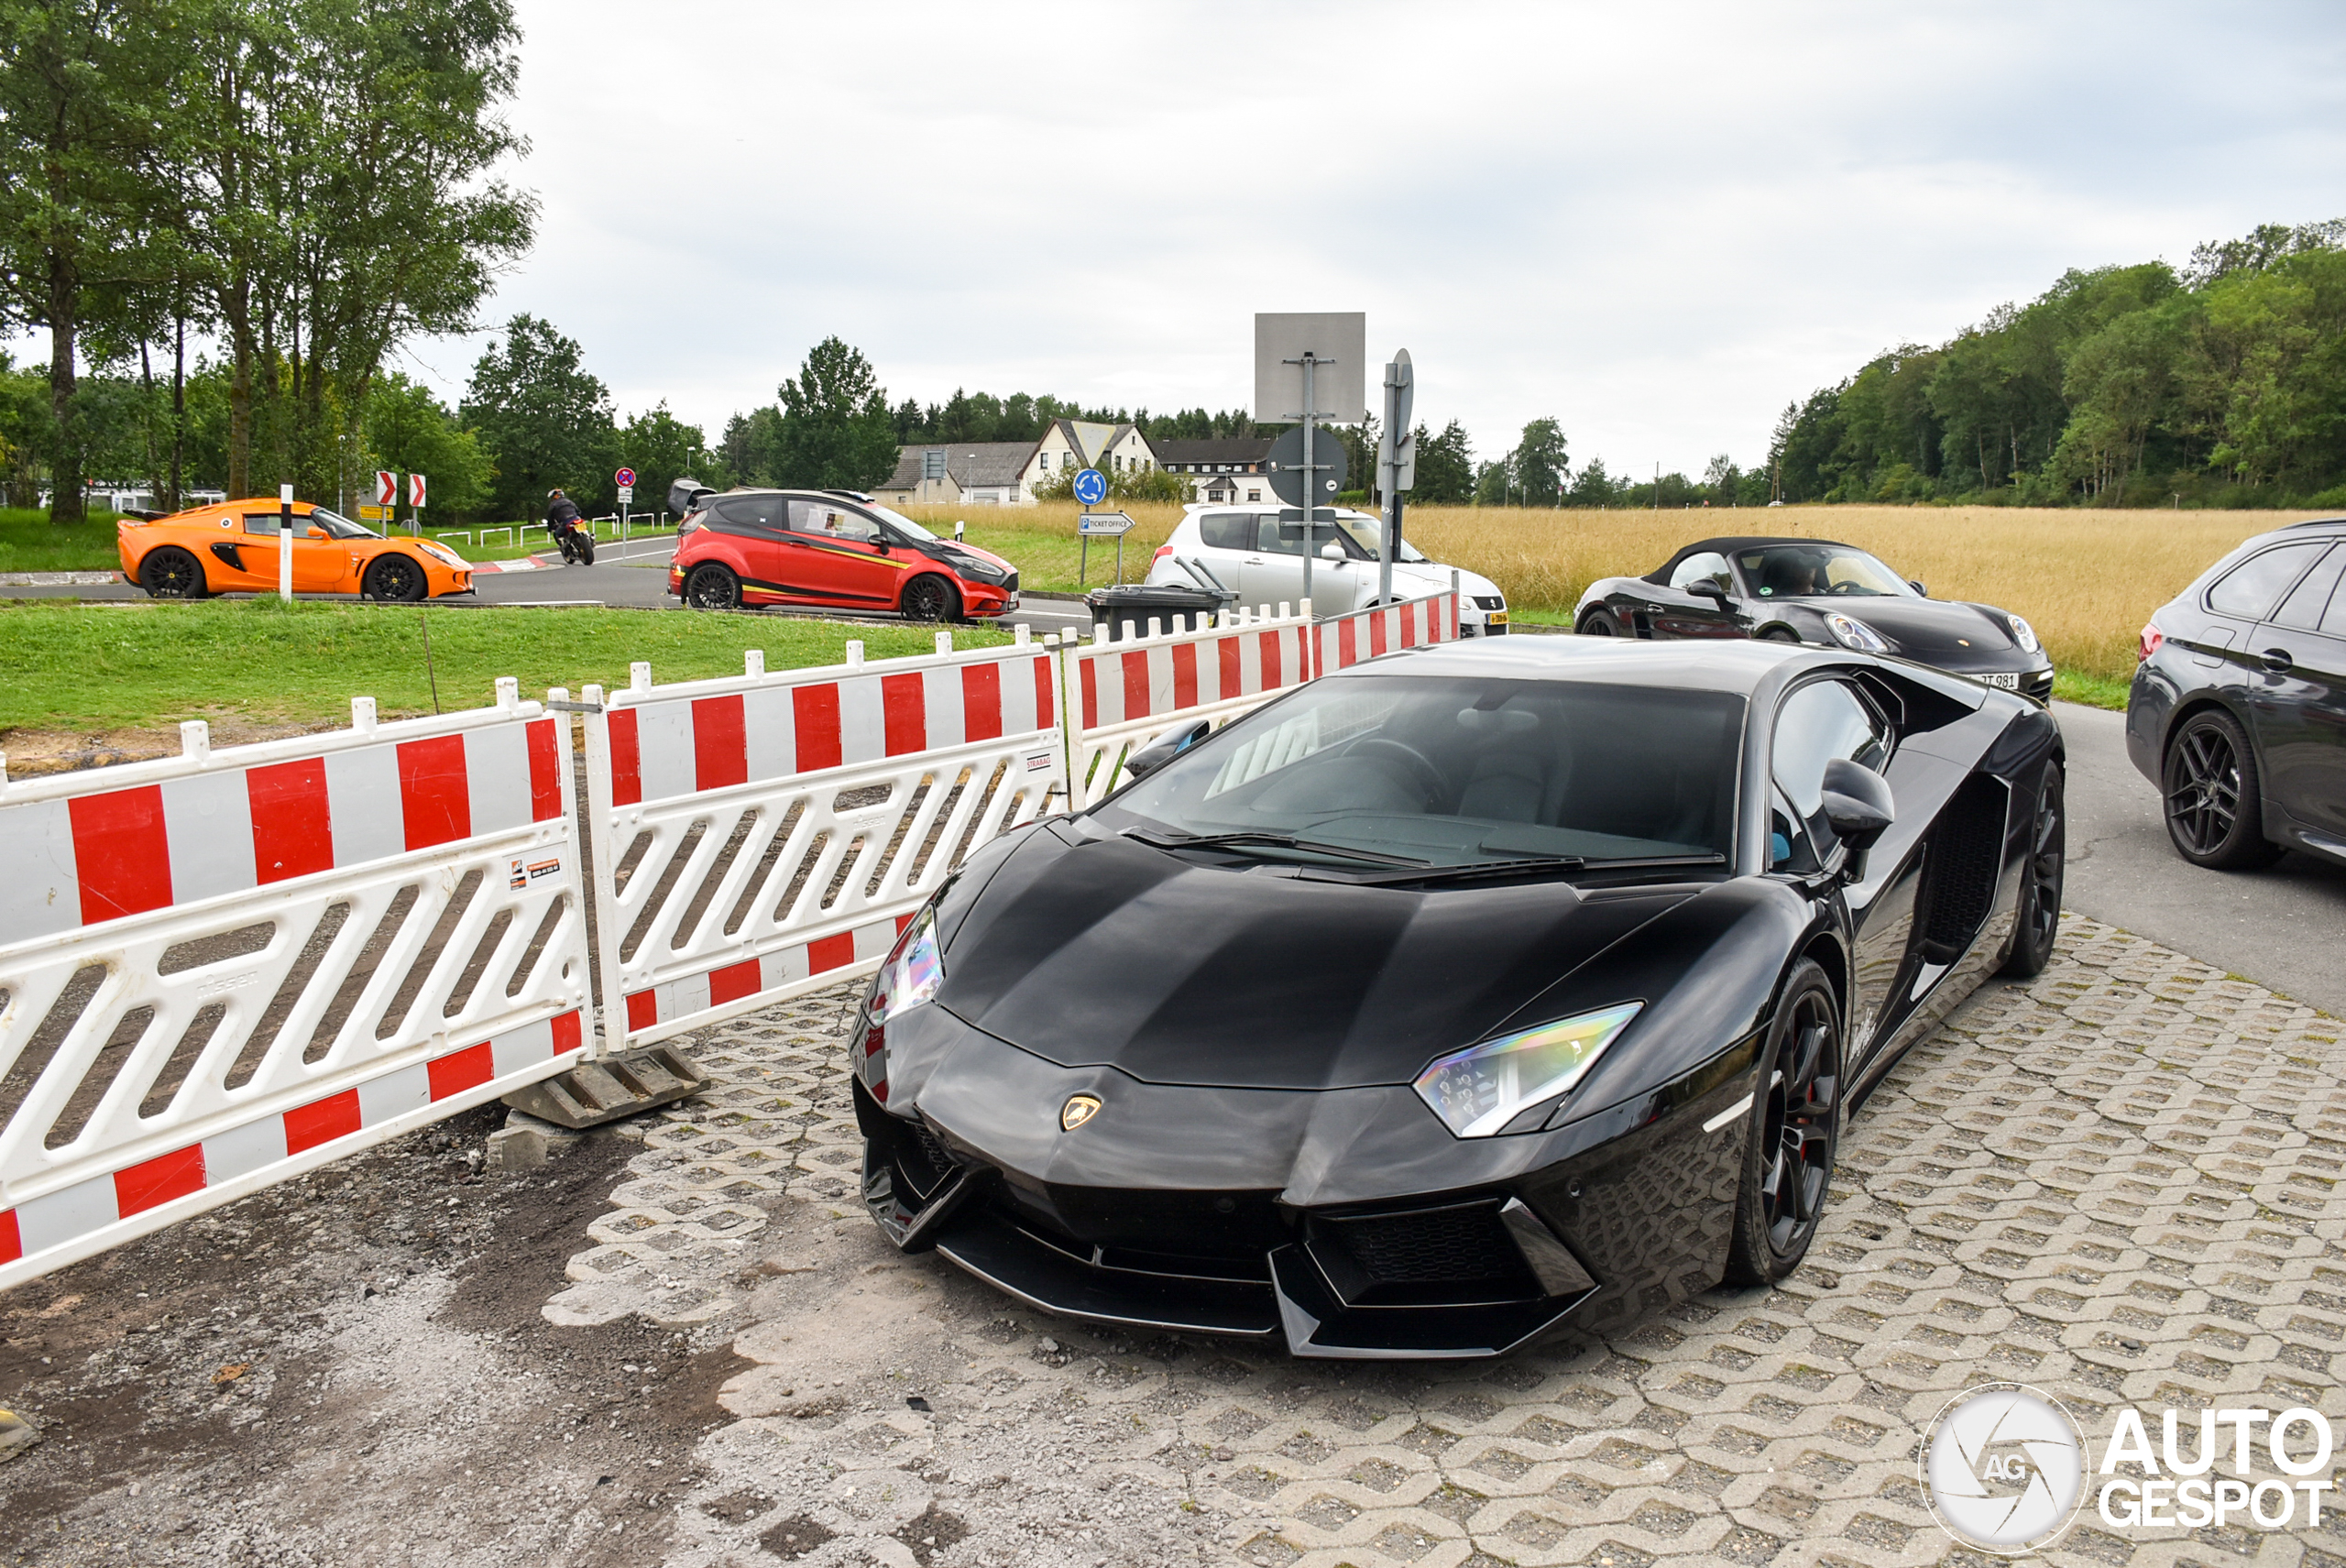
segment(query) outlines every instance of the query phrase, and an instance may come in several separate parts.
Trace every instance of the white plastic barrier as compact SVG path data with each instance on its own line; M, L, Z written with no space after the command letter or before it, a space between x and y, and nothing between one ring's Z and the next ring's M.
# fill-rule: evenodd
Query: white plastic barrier
M751 650L744 676L654 687L648 664L633 665L631 687L605 696L588 686L587 775L605 1016L630 1049L874 969L902 925L970 849L1037 815L1064 784L1054 652L1020 633L1014 645L956 653L942 632L936 655L865 663L853 641L845 665L769 674Z
M1410 648L1459 639L1458 598L1455 590L1332 618L1315 624L1315 676L1329 674L1371 658Z
M1293 615L1240 611L1215 618L1197 629L1159 631L1157 620L1101 627L1098 641L1069 645L1063 657L1069 721L1069 775L1072 808L1082 809L1104 798L1124 782L1123 762L1131 751L1176 722L1203 718L1221 724L1308 680L1311 629L1308 600ZM1110 641L1120 630L1127 634L1123 641Z
M571 840L568 729L502 680L495 708L377 726L372 699L356 700L352 730L213 751L202 723L184 725L182 757L0 785L0 839L9 857L0 893L0 1288L14 1284L554 1073L574 1062L592 1036L582 869Z

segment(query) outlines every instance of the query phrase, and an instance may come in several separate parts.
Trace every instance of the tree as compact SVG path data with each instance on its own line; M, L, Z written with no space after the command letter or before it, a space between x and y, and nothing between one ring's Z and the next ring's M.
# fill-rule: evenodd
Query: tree
M707 470L709 455L704 447L702 428L674 418L663 400L652 410L634 416L619 433L617 446L621 462L636 470L637 503L663 508L669 491L676 477Z
M429 481L428 511L454 520L470 520L482 516L492 494L493 469L476 433L464 427L427 388L396 372L376 379L370 388L363 413L364 473L379 468L405 474L424 474Z
M889 477L897 464L897 445L886 397L864 356L835 335L811 349L797 377L783 383L773 478L777 485L817 488L867 488Z
M147 253L160 217L156 167L168 137L159 106L176 101L178 64L190 42L184 7L164 0L5 0L0 12L0 316L49 331L49 415L44 433L49 451L53 521L71 523L83 516L85 472L76 381L82 332L89 320L120 309L153 265Z
M1540 417L1523 427L1518 445L1508 457L1514 495L1523 504L1561 505L1569 466L1566 440L1557 420Z
M615 434L611 405L605 384L581 367L581 346L539 318L524 313L511 318L504 342L492 341L477 364L459 416L478 436L496 468L491 495L498 516L528 519L541 515L548 488L561 487L586 509L608 500Z
M1421 422L1415 431L1416 458L1415 483L1409 499L1426 504L1466 505L1474 499L1474 463L1470 438L1461 422L1453 418L1438 435L1431 436Z
M1474 503L1479 506L1503 506L1512 504L1515 498L1513 475L1510 459L1503 458L1479 464L1474 471Z

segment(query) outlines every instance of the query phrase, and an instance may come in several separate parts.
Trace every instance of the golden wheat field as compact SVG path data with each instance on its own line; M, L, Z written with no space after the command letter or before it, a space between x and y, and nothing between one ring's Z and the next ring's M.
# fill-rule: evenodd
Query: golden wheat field
M1428 556L1481 573L1497 584L1517 611L1569 613L1585 585L1599 577L1651 571L1686 542L1747 532L1836 539L1869 550L1936 597L1993 603L2028 618L2062 669L2101 680L2129 679L2138 631L2151 613L2243 539L2315 513L1848 506L1652 511L1433 507L1409 508L1404 531ZM970 539L1019 563L1027 587L1065 590L1076 586L1075 506L1060 502L1023 509L924 509L920 520L948 533L956 515L969 520ZM1146 575L1151 553L1180 518L1177 506L1125 506L1137 523L1124 543L1127 579ZM1089 582L1103 583L1113 552L1094 542Z

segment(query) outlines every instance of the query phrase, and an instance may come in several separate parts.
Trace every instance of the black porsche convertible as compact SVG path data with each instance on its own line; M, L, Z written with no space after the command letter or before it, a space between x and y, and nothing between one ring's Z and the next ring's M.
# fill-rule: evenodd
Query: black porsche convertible
M1163 735L1131 760L1138 780L1089 812L1040 821L979 851L909 925L872 987L851 1047L868 1209L899 1247L931 1249L1033 1306L1113 1324L1256 1337L1308 1357L1486 1356L1573 1325L1606 1326L1727 1279L1769 1283L1796 1268L1816 1232L1844 1118L1904 1049L1993 970L2032 974L2048 960L2060 908L2064 836L2062 740L2039 705L1905 662L1764 643L1656 645L1556 637L1478 642L1387 656L1320 679L1211 734L1200 721Z
M1902 579L1878 558L1856 547L1823 540L1778 536L1707 539L1686 546L1648 576L1602 579L1585 589L1575 610L1574 630L1585 634L1661 640L1757 638L1899 655L2044 701L2049 698L2055 672L2027 620L1993 606L1929 598L1923 584Z

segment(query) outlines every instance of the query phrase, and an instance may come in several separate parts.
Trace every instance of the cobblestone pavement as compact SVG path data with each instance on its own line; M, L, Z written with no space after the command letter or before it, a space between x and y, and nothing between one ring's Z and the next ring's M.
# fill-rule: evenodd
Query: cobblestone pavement
M2340 1022L2106 926L2071 917L2054 966L2025 986L1993 982L1912 1054L1849 1127L1826 1226L1805 1267L1777 1291L1715 1291L1617 1337L1468 1365L1307 1363L1200 1339L1135 1340L1028 1312L937 1259L895 1255L855 1201L858 1150L839 1058L853 996L835 990L706 1032L694 1042L713 1091L654 1121L547 1317L576 1324L641 1313L756 1362L723 1396L738 1420L704 1439L695 1457L711 1477L680 1512L669 1562L1086 1564L1227 1561L1265 1564L1865 1564L1978 1563L1934 1525L1915 1480L1920 1432L1953 1392L1979 1382L2023 1380L2061 1398L2099 1449L2118 1407L2315 1406L2336 1419L2346 1310L2346 1056ZM2346 1564L2346 1532L2328 1512L2318 1529L2110 1530L2088 1508L2047 1559L2059 1563Z

